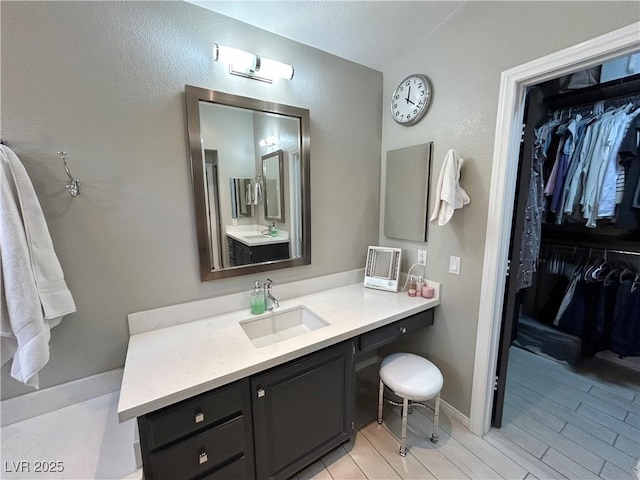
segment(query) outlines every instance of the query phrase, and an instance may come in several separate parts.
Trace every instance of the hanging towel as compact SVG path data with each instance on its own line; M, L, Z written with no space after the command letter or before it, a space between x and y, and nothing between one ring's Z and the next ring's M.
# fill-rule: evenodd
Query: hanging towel
M262 186L260 182L256 181L254 185L254 196L253 201L254 199L254 205L258 205L261 202L262 198Z
M436 204L432 215L430 221L438 220L438 225L442 226L449 222L455 211L470 203L470 199L466 192L459 184L461 168L463 164L463 159L458 157L457 153L452 149L447 152L445 157L438 181L436 191Z
M251 183L249 180L246 185L245 198L245 204L247 205L251 205L252 203L252 192L253 188Z
M60 264L56 256L43 213L26 170L14 152L6 146L0 145L0 265L2 276L0 284L0 306L1 314L0 329L3 365L13 357L11 375L21 382L39 388L38 372L49 360L50 329L59 324L63 316L75 311L76 307L65 282Z

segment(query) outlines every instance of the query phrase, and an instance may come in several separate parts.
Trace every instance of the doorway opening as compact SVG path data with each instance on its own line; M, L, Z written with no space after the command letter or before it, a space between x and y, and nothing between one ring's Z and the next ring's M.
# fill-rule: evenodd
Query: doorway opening
M532 86L602 64L610 60L630 54L640 50L639 30L640 24L637 23L505 72L502 76L498 113L488 224L485 252L483 278L475 361L474 380L471 405L470 429L481 436L489 430L493 410L495 375L499 354L501 363L507 361L505 351L500 352L499 343L503 307L505 300L509 252L513 224L512 207L515 203L521 130L520 126L525 107L525 94Z

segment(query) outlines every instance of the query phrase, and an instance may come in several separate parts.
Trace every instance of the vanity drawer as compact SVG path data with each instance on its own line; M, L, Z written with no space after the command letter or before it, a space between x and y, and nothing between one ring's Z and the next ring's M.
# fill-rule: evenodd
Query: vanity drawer
M244 456L244 417L240 416L228 421L223 424L183 440L174 445L152 453L149 458L154 480L165 479L169 480L199 478L204 475L211 474L212 476L206 478L223 478L212 475L218 473L227 467L232 471L244 465L234 465L235 461L221 468L219 466L236 457L239 461Z
M246 466L247 458L243 456L239 459L205 476L202 480L244 480L249 478Z
M239 415L242 411L242 394L240 382L237 382L194 397L145 416L143 420L146 428L140 428L145 431L148 442L147 448L151 451L189 434L235 415Z
M434 314L433 309L429 309L372 331L361 335L359 339L359 350L364 352L374 350L384 345L400 338L404 335L419 328L434 324Z

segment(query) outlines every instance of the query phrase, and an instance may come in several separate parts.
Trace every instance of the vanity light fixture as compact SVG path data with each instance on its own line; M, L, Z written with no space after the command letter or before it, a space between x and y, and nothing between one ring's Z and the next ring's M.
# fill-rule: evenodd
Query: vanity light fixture
M293 66L238 49L214 43L213 52L214 60L229 65L229 71L232 74L265 82L272 83L274 79L281 78L288 80L293 79L294 70Z
M276 145L278 140L278 138L274 135L265 138L259 141L259 145L263 147L272 147Z

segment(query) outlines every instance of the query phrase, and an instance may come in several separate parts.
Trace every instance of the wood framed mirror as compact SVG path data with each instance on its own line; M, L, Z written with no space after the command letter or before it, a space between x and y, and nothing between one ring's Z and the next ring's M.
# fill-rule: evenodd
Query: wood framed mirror
M192 174L201 282L205 281L304 265L311 263L310 210L310 157L309 110L187 85L185 91L189 153ZM264 137L277 138L277 145L264 145ZM268 195L271 208L265 205Z

